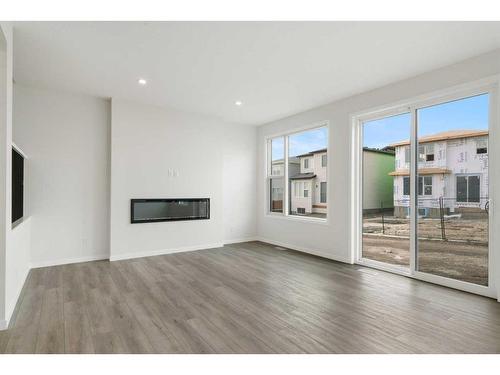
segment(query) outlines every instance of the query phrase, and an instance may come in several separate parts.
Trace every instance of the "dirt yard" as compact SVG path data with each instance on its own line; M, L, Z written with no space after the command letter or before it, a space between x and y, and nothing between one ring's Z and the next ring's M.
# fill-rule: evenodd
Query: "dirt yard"
M488 220L486 214L484 219L469 219L453 218L444 220L445 239L472 242L486 245L488 242ZM390 216L384 218L384 225L382 225L382 216L363 218L363 234L382 234L396 236L409 237L409 228L410 226L409 219L401 219ZM418 224L418 237L429 239L442 239L441 221L438 219L419 219Z
M461 242L419 239L418 270L424 272L482 285L487 285L488 281L488 248L487 243L474 242ZM383 262L405 266L409 266L409 238L397 238L380 235L363 234L363 257Z

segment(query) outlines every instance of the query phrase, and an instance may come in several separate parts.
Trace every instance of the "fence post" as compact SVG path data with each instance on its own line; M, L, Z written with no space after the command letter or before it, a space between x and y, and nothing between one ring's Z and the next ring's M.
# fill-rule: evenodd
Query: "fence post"
M385 225L384 214L383 205L383 201L380 202L381 207L382 223L382 231L385 236Z
M445 226L444 213L444 204L443 197L439 197L439 206L440 212L441 230L441 234L442 240L446 240Z

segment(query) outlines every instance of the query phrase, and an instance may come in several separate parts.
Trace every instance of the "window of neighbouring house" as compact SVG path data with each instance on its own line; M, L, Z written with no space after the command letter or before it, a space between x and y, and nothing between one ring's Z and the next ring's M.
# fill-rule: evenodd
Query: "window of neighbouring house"
M327 125L318 127L303 131L286 134L280 137L268 139L268 160L269 165L268 183L285 188L280 191L281 195L270 193L268 204L271 212L277 212L287 215L297 215L322 219L326 219L325 206L318 207L319 203L326 203L326 192L327 172L325 167L327 162L328 132ZM283 167L281 174L275 173L279 165ZM322 192L320 186L326 190ZM284 180L285 175L287 180Z
M428 144L424 144L420 145L418 149L419 151L419 161L421 162L425 162L434 161L434 146L433 142Z
M487 140L485 139L477 139L476 142L476 154L487 154Z
M480 175L462 175L456 177L456 190L457 202L461 202L463 203L467 202L471 202L475 203L480 202Z
M405 154L405 164L409 164L410 162L410 156L411 158L410 153L411 151L410 146L405 146L404 150Z
M432 195L432 176L420 176L418 179L418 194L421 195Z
M325 154L321 156L321 161L322 167L326 167L327 165L327 154Z
M409 196L410 192L410 178L408 176L404 176L406 177L403 177L403 195L408 196Z
M293 183L294 191L294 195L296 198L300 198L301 196L301 188L302 182L300 181L296 181Z
M321 182L320 185L320 203L327 203L327 183L325 182Z

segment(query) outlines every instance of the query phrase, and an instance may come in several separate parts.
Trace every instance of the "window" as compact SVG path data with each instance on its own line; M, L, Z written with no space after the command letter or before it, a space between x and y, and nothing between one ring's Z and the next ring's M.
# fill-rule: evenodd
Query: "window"
M424 195L432 195L432 176L425 176L424 178L423 176L423 181Z
M292 195L296 198L308 198L309 196L309 182L307 181L294 181L293 185L293 190Z
M327 183L325 182L321 182L320 185L320 203L327 203Z
M328 150L328 130L327 126L323 126L274 138L267 140L268 169L267 182L269 191L267 204L269 212L282 214L286 216L300 215L323 219L327 217L324 204L326 203L326 184L327 178L326 169ZM321 207L317 207L320 203L324 203Z
M419 145L419 160L420 162L429 161L434 161L434 144L430 143L430 144Z
M12 151L12 216L11 221L13 223L22 218L24 214L24 157L18 151L13 148Z
M456 188L457 202L471 202L476 203L480 202L480 175L464 175L462 176L457 176L456 181Z
M269 212L275 212L282 213L284 208L283 201L284 203L284 168L285 164L284 155L284 149L285 145L284 141L284 137L278 137L270 140L269 145L269 149L268 151L270 155L268 169L269 204Z
M408 196L409 196L410 192L410 178L408 177L403 177L403 195Z
M432 176L425 176L423 177L419 177L418 180L418 194L421 195L432 195Z
M476 154L487 154L487 140L485 139L480 139L476 140Z
M411 160L409 159L411 158L410 153L410 146L406 146L404 149L405 153L405 164L409 164Z
M296 198L300 198L301 196L301 186L302 182L298 181L295 181L294 184L294 195Z

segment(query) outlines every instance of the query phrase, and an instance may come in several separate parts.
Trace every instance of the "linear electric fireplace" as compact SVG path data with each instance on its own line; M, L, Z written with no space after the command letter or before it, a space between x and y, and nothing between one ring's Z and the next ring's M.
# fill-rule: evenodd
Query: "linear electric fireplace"
M173 221L210 219L210 198L180 198L178 199L131 199L131 223L143 223L152 222Z

